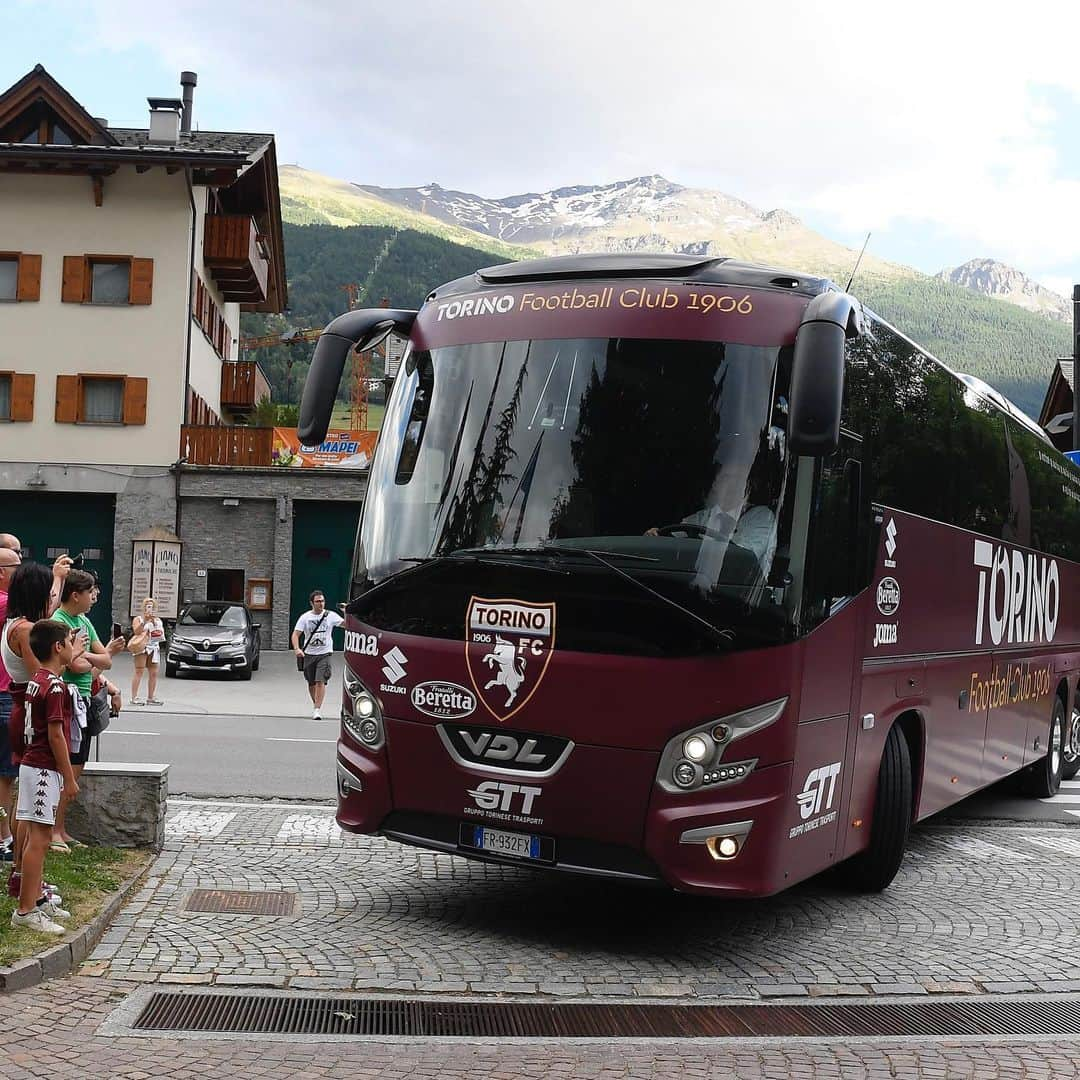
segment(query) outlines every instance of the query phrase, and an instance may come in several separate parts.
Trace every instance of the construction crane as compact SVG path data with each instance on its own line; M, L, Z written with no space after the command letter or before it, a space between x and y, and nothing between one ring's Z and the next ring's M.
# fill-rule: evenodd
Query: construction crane
M370 370L370 352L361 353L357 351L353 353L353 367L350 380L350 430L359 431L367 430L368 418L368 378ZM252 351L261 348L283 345L290 346L317 340L324 327L287 330L280 333L240 339L240 350ZM357 305L362 289L357 283L349 283L340 287L348 295L348 310L353 310ZM291 397L291 373L293 358L290 348L286 362L286 396ZM388 306L388 299L384 299L383 306Z

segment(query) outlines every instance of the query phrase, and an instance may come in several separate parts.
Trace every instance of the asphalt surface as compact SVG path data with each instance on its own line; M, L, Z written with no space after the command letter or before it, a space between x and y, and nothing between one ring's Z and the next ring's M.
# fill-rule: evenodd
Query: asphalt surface
M162 706L125 707L97 748L101 760L170 764L170 793L214 797L250 797L333 801L335 789L334 766L344 660L340 652L333 657L334 676L328 687L321 721L313 720L306 685L297 671L292 652L264 652L259 670L249 682L213 673L183 673L176 679L159 678L157 696L166 703ZM1051 801L1032 800L1017 794L1015 781L1007 781L974 796L939 816L942 820L1047 821L1075 824L1080 820L1080 779L1064 785L1061 793ZM112 676L129 698L132 659L125 654L118 657Z

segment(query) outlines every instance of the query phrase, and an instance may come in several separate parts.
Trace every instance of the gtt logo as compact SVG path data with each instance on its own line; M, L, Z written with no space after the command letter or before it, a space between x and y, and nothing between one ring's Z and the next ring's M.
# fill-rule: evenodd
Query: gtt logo
M538 787L491 781L482 782L476 789L467 791L480 809L513 812L514 797L520 795L520 814L527 816L531 815L534 802L544 789Z
M823 811L831 809L834 796L836 779L841 769L841 761L811 770L806 778L803 789L797 796L801 818L805 820Z

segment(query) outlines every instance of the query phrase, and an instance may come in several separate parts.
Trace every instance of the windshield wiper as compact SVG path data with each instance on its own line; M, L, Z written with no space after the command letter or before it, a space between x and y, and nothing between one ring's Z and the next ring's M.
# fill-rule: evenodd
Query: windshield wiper
M706 619L669 597L661 593L609 562L606 557L621 558L654 563L660 561L656 558L621 552L611 552L570 545L547 544L534 548L487 548L463 549L450 555L462 554L494 556L523 555L527 556L546 555L559 556L584 554L665 606L673 608L705 630L712 641L729 647L735 635L731 630L717 628Z

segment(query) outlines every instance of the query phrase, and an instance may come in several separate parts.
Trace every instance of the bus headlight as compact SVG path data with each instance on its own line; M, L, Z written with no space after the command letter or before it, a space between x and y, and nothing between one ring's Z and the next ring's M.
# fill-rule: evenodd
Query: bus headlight
M683 751L685 755L690 761L700 763L704 761L710 755L712 748L703 736L699 735L693 735L686 739L683 744Z
M774 723L783 713L788 701L786 697L732 715L709 720L696 728L678 734L667 743L661 755L656 777L656 784L669 793L686 794L708 787L729 785L741 781L753 771L758 759L727 760L724 755L731 744Z
M360 679L353 673L346 662L344 674L344 686L350 708L342 709L342 723L345 731L367 749L376 750L381 748L385 740L383 718L377 701Z

